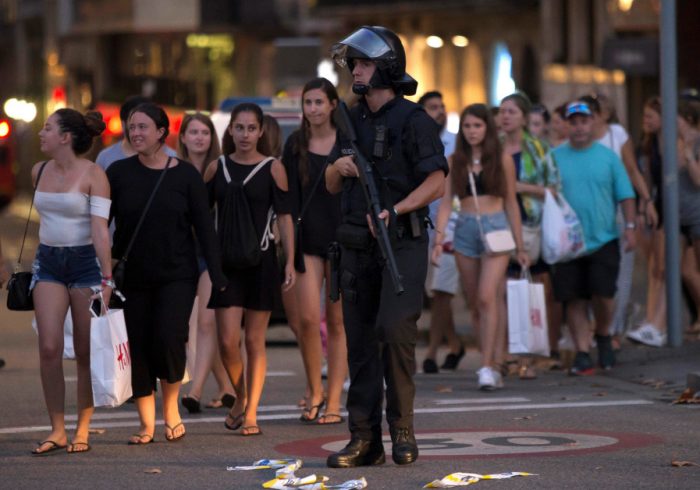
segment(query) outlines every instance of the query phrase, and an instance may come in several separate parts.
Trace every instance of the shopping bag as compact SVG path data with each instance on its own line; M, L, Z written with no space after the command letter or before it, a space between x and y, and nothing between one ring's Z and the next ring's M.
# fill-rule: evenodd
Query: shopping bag
M585 253L585 246L583 228L579 219L564 197L560 193L556 198L546 189L542 220L542 237L541 252L543 260L549 264L571 260Z
M529 277L516 280L507 280L508 340L510 354L528 354L550 356L546 310L544 295L544 285L537 283L532 283Z
M75 356L73 341L73 325L71 311L69 306L66 316L64 320L64 340L63 359L74 360ZM32 327L34 331L38 334L38 327L36 317L33 317L32 322Z
M132 396L131 373L131 361L126 326L124 319L123 310L111 309L101 316L97 316L94 312L91 321L90 346L91 374L94 407L118 407Z

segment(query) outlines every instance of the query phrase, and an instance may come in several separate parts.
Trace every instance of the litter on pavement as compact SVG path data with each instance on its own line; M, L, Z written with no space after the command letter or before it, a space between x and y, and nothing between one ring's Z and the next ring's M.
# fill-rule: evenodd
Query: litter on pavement
M484 475L473 473L464 473L458 472L446 476L440 480L435 480L425 485L423 488L450 488L470 485L478 482L481 480L495 480L506 479L518 476L537 476L534 474L523 472L509 472L494 474Z

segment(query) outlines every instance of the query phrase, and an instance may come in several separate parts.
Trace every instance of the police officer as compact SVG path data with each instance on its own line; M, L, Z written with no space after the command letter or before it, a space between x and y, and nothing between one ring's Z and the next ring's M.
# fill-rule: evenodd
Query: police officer
M417 82L405 72L405 53L398 36L384 27L364 26L333 47L333 58L342 66L348 65L353 77L352 91L361 96L359 102L351 111L351 119L357 135L357 145L365 157L371 160L383 210L377 217L387 223L394 253L405 291L402 295L395 295L390 274L386 268L368 220L368 207L352 156L344 156L326 170L326 185L331 193L341 192L342 222L336 235L341 246L340 283L347 340L350 381L347 402L351 440L344 449L329 456L326 463L331 467L348 467L382 464L385 460L382 438L382 409L386 382L386 411L392 442L392 458L396 464L409 464L416 460L418 453L413 427L415 352L417 321L421 313L423 288L427 267L427 205L442 194L448 168L436 125L420 106L402 98L416 92Z

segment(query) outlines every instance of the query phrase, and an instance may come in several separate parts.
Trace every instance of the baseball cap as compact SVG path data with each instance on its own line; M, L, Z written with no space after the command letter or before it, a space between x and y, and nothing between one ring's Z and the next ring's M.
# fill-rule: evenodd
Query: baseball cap
M589 105L584 102L580 101L576 101L567 105L566 112L566 117L567 119L575 115L580 114L578 115L593 116Z

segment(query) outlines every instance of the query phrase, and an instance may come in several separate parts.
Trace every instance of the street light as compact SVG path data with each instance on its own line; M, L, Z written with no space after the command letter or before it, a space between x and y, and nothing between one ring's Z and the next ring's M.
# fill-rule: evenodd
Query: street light
M461 35L456 35L452 37L452 44L457 47L467 47L469 43L469 39L465 36Z
M428 36L426 40L426 44L430 47L435 49L440 48L444 45L444 42L442 38L436 35L430 35L432 36Z

